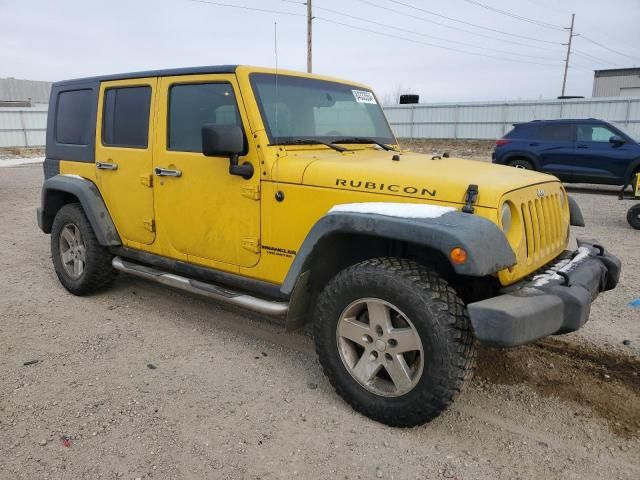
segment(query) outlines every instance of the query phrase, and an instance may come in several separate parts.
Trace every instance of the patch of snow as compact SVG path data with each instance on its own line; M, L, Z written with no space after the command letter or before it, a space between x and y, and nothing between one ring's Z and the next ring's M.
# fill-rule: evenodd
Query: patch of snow
M574 270L581 263L590 256L590 250L586 247L579 247L575 256L571 259L566 259L559 262L543 273L533 277L534 287L540 287L546 285L553 280L563 281L563 277L556 272L568 273Z
M376 214L393 217L404 218L437 218L447 213L454 212L458 209L451 207L447 207L423 204L407 203L394 203L370 202L368 203L360 203L342 204L336 205L330 209L329 213L336 213L340 212L372 214Z
M4 159L0 159L0 167L11 167L30 164L40 164L44 162L45 158L43 157L17 157L19 158Z

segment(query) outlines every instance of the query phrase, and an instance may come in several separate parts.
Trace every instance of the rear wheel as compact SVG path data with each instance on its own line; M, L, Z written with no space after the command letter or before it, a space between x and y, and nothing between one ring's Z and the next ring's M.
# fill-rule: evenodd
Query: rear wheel
M75 295L86 295L108 287L114 280L116 273L111 264L112 256L107 249L99 244L91 226L84 212L79 204L67 204L62 207L55 216L51 233L51 251L54 267L59 280L67 290Z
M373 419L391 426L411 427L422 424L436 417L450 405L472 374L475 363L475 342L465 305L452 288L434 271L413 261L394 258L381 258L366 261L343 270L330 281L319 297L314 320L314 336L318 357L325 373L339 395L357 411Z
M640 204L636 204L629 209L627 213L627 220L630 225L635 229L640 230Z
M521 169L530 170L534 170L534 166L533 165L529 160L523 159L515 159L510 161L509 161L507 165L517 168Z

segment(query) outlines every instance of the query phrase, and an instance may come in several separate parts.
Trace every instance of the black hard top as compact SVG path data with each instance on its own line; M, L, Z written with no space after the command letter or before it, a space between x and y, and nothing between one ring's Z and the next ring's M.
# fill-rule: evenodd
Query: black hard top
M150 77L158 77L184 75L201 74L211 74L234 73L238 65L220 65L216 66L202 66L142 71L107 75L65 80L54 82L54 86L67 85L78 83L88 83L117 80L121 80Z
M529 125L552 124L564 124L568 123L575 124L587 124L602 123L606 123L605 121L593 118L584 118L580 119L561 119L539 120L533 120L528 122L524 122L514 123L513 125L523 126L524 125Z

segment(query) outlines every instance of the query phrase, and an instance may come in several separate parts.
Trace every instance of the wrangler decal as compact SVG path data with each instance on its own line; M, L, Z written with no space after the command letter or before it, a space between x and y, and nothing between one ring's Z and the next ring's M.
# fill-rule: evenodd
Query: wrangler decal
M436 190L430 190L424 187L407 186L403 186L395 184L390 184L378 183L370 181L341 179L337 178L335 184L336 186L349 187L357 189L361 189L381 191L387 191L393 193L404 193L410 195L415 195L435 197L436 195Z
M266 252L268 254L289 258L292 258L298 253L295 251L281 248L263 245L262 247Z

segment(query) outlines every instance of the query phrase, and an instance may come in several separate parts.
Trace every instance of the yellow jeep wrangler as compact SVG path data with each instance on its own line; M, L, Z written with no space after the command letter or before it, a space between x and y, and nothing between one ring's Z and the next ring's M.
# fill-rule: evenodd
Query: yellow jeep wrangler
M431 420L448 407L472 374L477 342L497 346L517 346L548 336L577 330L587 321L591 303L599 293L617 286L621 262L595 242L580 242L577 251L567 251L570 224L583 225L580 210L556 178L543 174L479 162L402 152L372 91L364 85L315 75L242 66L215 66L130 73L58 82L53 85L48 120L44 186L37 220L42 231L51 234L52 259L59 281L71 294L84 295L109 286L120 271L282 319L289 330L311 323L320 364L336 390L355 410L391 426L413 426Z

